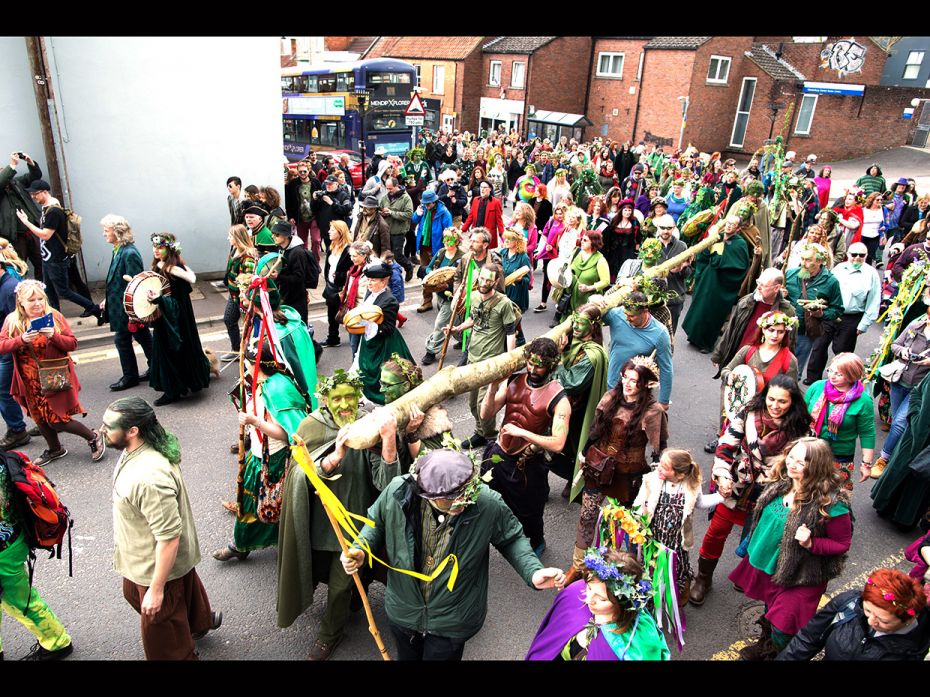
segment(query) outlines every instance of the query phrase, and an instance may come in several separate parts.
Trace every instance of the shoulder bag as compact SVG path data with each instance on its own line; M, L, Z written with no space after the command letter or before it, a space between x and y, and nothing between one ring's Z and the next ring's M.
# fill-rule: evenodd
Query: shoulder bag
M28 344L29 350L38 365L38 372L41 394L45 396L73 389L70 377L70 357L50 359L39 359L32 345Z

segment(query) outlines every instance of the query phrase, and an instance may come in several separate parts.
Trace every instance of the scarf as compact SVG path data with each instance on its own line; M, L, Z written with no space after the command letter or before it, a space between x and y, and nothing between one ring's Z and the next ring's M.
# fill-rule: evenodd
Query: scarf
M836 405L828 419L828 431L827 440L835 441L849 404L855 401L864 391L863 383L859 380L845 393L839 391L828 380L824 386L824 391L814 405L811 413L815 423L814 433L820 435L822 426L827 413L826 405L827 401Z
M347 278L345 306L347 310L353 309L356 305L360 277L365 265L353 266L347 271Z
M759 450L764 458L770 457L776 455L784 448L788 441L788 434L778 425L765 408L754 413L755 424L758 435Z
M480 200L477 214L476 225L480 227L484 227L485 221L486 209L490 198L485 198L481 197Z

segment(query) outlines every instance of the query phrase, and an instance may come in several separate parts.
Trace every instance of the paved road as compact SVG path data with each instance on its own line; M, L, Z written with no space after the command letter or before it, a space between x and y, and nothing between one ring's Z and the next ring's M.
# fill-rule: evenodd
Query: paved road
M275 628L276 550L253 553L247 561L222 564L210 558L210 552L231 540L233 517L221 508L220 501L233 496L237 462L227 451L236 431L236 416L226 396L235 379L231 367L200 397L159 409L159 418L180 437L183 448L182 468L190 491L204 560L198 567L215 608L225 611L223 628L200 643L203 659L303 659L311 646L325 601L325 586L318 589L314 607L287 629ZM138 618L122 598L119 577L112 571L111 476L117 453L110 453L102 463L92 463L83 441L63 436L71 454L48 469L75 518L74 578L68 578L66 561L39 559L35 584L72 633L76 648L72 659L141 659L143 655L138 635ZM483 630L466 645L467 659L521 659L554 594L527 588L498 553L492 552L488 618ZM671 420L671 445L690 448L708 476L711 458L701 450L714 427L719 388L706 357L689 348L679 332ZM745 637L758 608L725 583L725 573L735 566L734 539L726 550L717 575L717 585L702 609L688 608L685 652L672 657L689 659L732 658L731 645ZM901 534L877 518L869 505L867 484L856 488L853 507L857 517L853 547L845 572L830 590L852 581L911 542L911 535ZM106 386L118 377L118 361L97 350L77 354L88 424L96 426L113 395ZM563 483L553 476L546 518L548 549L542 557L545 564L563 566L569 563L578 509L559 497ZM334 656L337 660L379 658L361 613L350 618L347 638ZM416 314L417 295L411 291L405 311L410 320L402 331L417 359L436 313ZM34 639L16 622L7 617L3 623L6 655L12 658L25 654ZM458 437L468 437L473 426L464 395L447 403ZM325 351L320 368L323 375L349 364L350 350L345 346ZM544 332L551 316L529 313L524 320L528 337ZM372 602L379 625L386 634L382 586L372 585ZM204 327L205 344L220 350L226 348L225 335L213 327ZM859 342L864 356L878 340L875 328ZM694 539L700 540L708 522L698 515ZM537 303L541 276L537 274L531 301ZM132 392L153 399L156 394L142 386ZM25 451L35 457L43 447L35 441Z

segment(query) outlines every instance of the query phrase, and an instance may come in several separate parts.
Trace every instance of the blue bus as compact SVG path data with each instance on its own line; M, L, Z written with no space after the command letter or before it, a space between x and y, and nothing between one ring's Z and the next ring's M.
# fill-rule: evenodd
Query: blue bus
M381 58L347 63L335 63L306 68L301 66L282 69L282 83L284 154L291 161L303 159L312 151L358 150L363 133L355 85L365 85L370 93L364 115L365 159L373 157L376 147L383 147L386 153L402 156L411 148L412 128L405 125L404 111L416 86L416 72L413 65L401 60ZM423 127L435 130L439 115L439 100L425 100L427 109Z

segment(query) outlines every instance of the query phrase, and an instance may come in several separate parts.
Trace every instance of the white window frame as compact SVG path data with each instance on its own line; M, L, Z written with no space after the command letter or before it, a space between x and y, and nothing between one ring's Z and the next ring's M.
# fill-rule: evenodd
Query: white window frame
M625 52L599 52L598 55L596 71L596 77L619 79L622 79L625 60ZM620 57L619 72L601 72L601 62L603 57L608 57L611 63L612 63L614 57Z
M731 57L713 54L712 53L708 66L708 72L706 82L712 84L727 84L731 65ZM715 59L718 59L718 66L715 77L710 77L710 69ZM725 64L726 68L723 78L720 77L720 69Z
M513 61L512 66L510 87L516 89L524 89L526 80L526 61ZM521 78L519 84L514 80L517 73L516 66L521 66Z
M415 80L416 78L415 87L422 87L421 78L421 64L414 64L415 72Z
M445 65L437 64L433 66L433 77L432 92L435 94L444 94ZM437 70L439 74L437 75Z
M734 122L731 131L729 146L734 147L743 148L745 141L746 131L748 131L748 120L754 98L757 85L757 78L751 77L744 77L741 83L741 87L737 105L737 109L734 116ZM747 119L747 127L742 136L742 142L737 144L733 140L739 116L745 112ZM753 84L753 96L750 101L748 109L744 112L740 111L739 107L743 100L745 87L750 80Z
M488 82L489 86L499 87L501 86L502 68L502 61L492 60L490 63L489 75ZM497 69L497 76L495 82L495 65Z
M919 77L921 66L925 56L925 51L910 51L906 61L902 79L915 80ZM908 69L916 66L917 72L912 76L908 78ZM920 57L916 62L911 59L916 56Z
M819 95L813 94L803 94L798 110L798 114L795 125L794 134L799 135L809 135L815 113ZM800 119L803 111L802 107L805 99L808 99L813 98L813 105L810 111L810 117L806 126L806 130L800 130Z
M455 117L450 114L442 114L442 129L450 133L455 129Z

